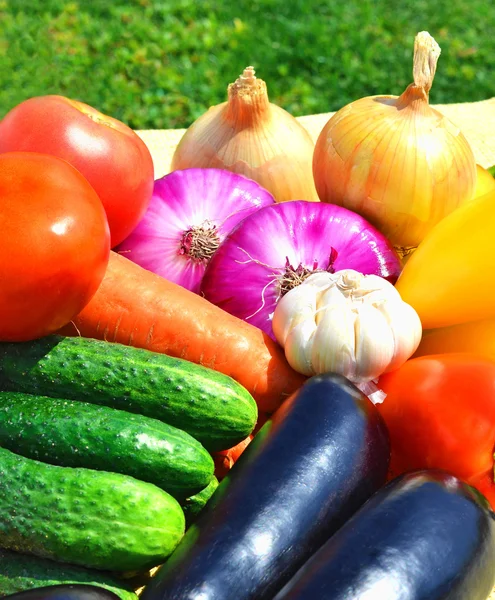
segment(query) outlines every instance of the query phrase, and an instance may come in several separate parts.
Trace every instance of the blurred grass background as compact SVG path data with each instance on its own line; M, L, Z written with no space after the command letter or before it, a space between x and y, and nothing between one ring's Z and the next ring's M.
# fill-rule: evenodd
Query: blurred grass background
M412 78L412 50L415 33L426 28L443 48L430 98L432 103L462 102L480 100L495 96L493 61L495 54L495 11L491 0L475 0L267 0L0 0L0 119L12 106L33 95L60 94L83 101L137 129L186 127L207 108L226 99L226 88L250 63L267 83L271 100L295 115L332 111L361 96L375 94L400 94Z

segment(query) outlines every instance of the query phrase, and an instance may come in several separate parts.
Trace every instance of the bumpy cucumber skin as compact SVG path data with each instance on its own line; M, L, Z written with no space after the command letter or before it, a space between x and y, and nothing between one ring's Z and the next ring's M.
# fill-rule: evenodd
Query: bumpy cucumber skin
M203 489L196 494L188 498L181 503L184 513L186 521L186 528L190 526L196 519L210 499L220 484L218 480L214 475L209 484Z
M92 568L121 572L138 570L159 565L170 555L182 537L185 529L185 518L179 503L171 496L156 486L121 474L78 468L53 466L18 455L0 447L0 547L19 552Z
M113 592L122 600L137 600L137 595L123 582L108 574L71 565L60 563L50 560L0 549L0 597L35 588L61 584L93 584Z
M249 435L257 422L257 406L249 392L230 377L203 366L146 350L120 344L76 337L49 336L30 342L0 344L0 386L4 389L99 404L155 418L184 430L198 440L211 452L232 447Z
M210 482L214 471L214 463L212 457L200 443L187 433L155 419L107 407L81 402L44 397L15 392L0 392L0 446L29 458L61 466L82 467L125 474L156 485L181 500L200 491Z

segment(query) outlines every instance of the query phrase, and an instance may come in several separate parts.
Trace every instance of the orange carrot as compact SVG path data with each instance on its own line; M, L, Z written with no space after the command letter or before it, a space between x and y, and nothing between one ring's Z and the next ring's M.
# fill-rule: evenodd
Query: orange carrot
M293 371L286 361L283 351L275 342L259 329L229 314L200 296L146 270L116 252L112 252L104 279L96 294L80 314L58 333L65 335L80 335L130 345L181 358L200 364L229 375L250 391L257 402L260 411L271 413L281 404L283 400L303 383L304 377Z
M229 449L221 451L213 452L212 456L214 460L215 468L215 475L220 482L228 473L254 438L256 434L270 417L270 415L260 412L258 416L258 421L252 433L235 446Z
M220 482L229 472L253 439L255 435L251 434L235 446L227 450L212 453L215 467L214 474Z

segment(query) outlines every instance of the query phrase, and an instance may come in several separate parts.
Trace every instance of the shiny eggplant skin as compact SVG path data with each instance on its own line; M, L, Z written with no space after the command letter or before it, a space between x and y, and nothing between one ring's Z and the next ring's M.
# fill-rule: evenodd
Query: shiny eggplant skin
M478 492L447 473L439 471L418 471L397 478L375 494L299 571L274 600L361 600L375 598L379 600L486 600L495 583L495 516L485 499Z
M262 428L226 478L222 482L197 522L190 528L174 553L146 586L140 600L270 600L297 570L385 481L390 455L388 433L380 415L371 401L346 379L330 373L310 378L277 412Z
M119 600L117 595L110 591L96 586L83 584L62 584L38 588L34 588L4 597L10 600Z

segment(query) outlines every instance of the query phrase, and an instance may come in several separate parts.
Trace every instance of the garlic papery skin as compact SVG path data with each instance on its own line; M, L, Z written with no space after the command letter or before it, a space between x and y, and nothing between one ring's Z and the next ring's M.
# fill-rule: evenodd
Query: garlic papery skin
M315 184L321 201L341 205L363 216L382 232L403 253L419 244L431 228L450 213L473 197L476 184L476 164L473 152L461 129L429 105L429 91L432 85L440 50L439 46L427 32L420 32L415 39L413 74L414 82L399 96L373 96L360 99L345 106L335 113L323 128L316 142L313 163Z
M293 369L307 376L311 376L329 371L341 374L356 384L372 381L383 373L400 367L416 350L421 340L422 328L419 317L413 308L402 300L397 290L390 282L376 275L363 275L351 269L346 269L335 273L321 272L310 276L301 284L284 295L276 306L273 317L273 330L277 340L284 349L287 360Z
M277 202L296 200L319 201L313 179L312 164L314 142L307 130L288 112L269 101L266 83L257 77L252 66L246 68L241 76L233 83L228 86L228 100L211 108L192 124L181 139L173 155L171 166L172 170L179 170L193 167L218 168L238 173L256 181L273 195Z

